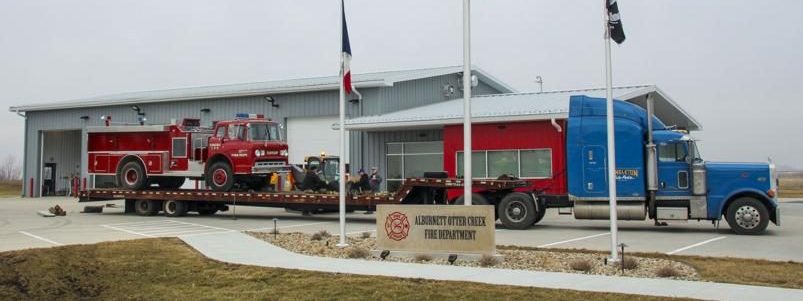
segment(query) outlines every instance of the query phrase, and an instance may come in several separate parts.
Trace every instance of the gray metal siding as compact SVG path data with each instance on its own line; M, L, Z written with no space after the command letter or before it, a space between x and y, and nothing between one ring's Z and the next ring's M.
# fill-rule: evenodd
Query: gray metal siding
M274 108L260 96L140 104L139 106L146 114L147 124L168 124L172 119L191 118L200 118L204 124L211 124L211 120L220 120L231 119L237 112L262 113L268 117L284 123L286 118L299 117L330 116L338 114L338 90L327 91L281 94L271 94L280 108ZM25 168L26 192L30 178L35 178L35 187L40 187L40 163L39 135L41 131L62 130L79 130L89 126L102 126L103 122L99 116L111 114L113 123L136 124L138 115L127 105L116 106L27 112ZM457 87L457 74L401 82L397 82L393 87L371 88L359 89L364 97L362 102L348 104L347 115L353 117L379 114L461 97L460 90L456 88L456 93L448 98L443 95L443 86L449 84ZM419 131L396 133L366 133L354 132L350 134L350 161L353 167L366 167L380 163L384 166L384 143L392 141L423 141L417 136ZM476 89L475 94L494 94L499 92L482 82ZM440 131L429 133L429 140L441 140ZM64 143L83 145L82 138ZM210 109L209 113L199 112L204 108ZM81 116L89 116L87 121L80 119ZM38 189L34 189L34 195L38 195Z
M410 131L380 132L368 132L364 133L363 149L364 161L362 166L353 166L352 170L356 171L360 168L378 167L380 174L387 180L386 168L386 144L390 142L412 142L435 141L443 141L443 130L412 130ZM385 189L386 181L383 180L382 189ZM443 169L442 165L439 169Z

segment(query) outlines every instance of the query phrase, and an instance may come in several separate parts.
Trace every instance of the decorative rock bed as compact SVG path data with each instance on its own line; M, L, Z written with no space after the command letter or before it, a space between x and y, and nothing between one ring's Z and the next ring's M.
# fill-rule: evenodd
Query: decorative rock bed
M496 250L498 254L504 257L503 261L474 260L468 261L459 259L453 264L461 266L492 266L496 268L530 270L539 271L581 273L601 275L622 275L621 265L604 265L605 254L595 253L542 250L505 249ZM314 234L296 233L280 233L274 239L274 234L267 232L246 232L250 235L291 251L307 255L340 258L362 258L366 260L382 260L378 257L373 255L369 251L375 249L375 238L371 237L368 233L354 237L348 237L349 248L336 248L339 238L324 232ZM677 279L692 280L698 280L698 275L695 269L687 264L666 259L632 256L626 255L625 271L624 276L651 278L665 277ZM413 262L449 265L447 259L424 255L412 257L388 257L386 261Z

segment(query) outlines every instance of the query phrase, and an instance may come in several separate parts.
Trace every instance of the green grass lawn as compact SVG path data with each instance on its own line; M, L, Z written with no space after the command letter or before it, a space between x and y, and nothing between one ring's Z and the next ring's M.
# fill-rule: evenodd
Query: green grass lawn
M0 300L80 300L92 299L115 300L456 300L666 300L670 299L643 296L490 285L471 283L325 273L226 264L207 259L177 239L143 239L136 240L6 252L0 254Z

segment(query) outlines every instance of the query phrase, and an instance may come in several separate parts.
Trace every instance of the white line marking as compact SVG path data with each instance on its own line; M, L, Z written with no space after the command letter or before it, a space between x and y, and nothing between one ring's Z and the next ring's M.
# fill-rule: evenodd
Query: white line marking
M176 223L184 224L189 225L193 225L201 227L205 227L215 229L227 231L236 231L236 230L218 227L204 225L193 223L186 222L174 221Z
M539 248L549 247L552 246L566 243L578 241L602 236L610 235L610 232L605 232L607 233L603 233L592 235L577 238L561 241L555 242L537 246Z
M150 234L166 232L172 232L186 230L191 230L195 229L202 228L206 230L210 230L210 228L194 226L192 226L186 225L188 226L181 225L183 226L161 228L155 229L142 230L140 229L130 229L141 233Z
M203 233L199 233L183 235L178 235L181 237L189 237L205 235L218 234L229 233L234 232L238 232L234 230L229 230L231 231L220 231Z
M334 222L315 222L317 223L298 224L286 226L283 226L279 225L278 229L279 227L280 230L284 228L292 228L310 226L323 224L332 223ZM267 230L271 230L275 228L271 227L262 227L264 228L259 228L244 230L247 231L254 231Z
M56 242L52 240L41 237L24 231L19 231L19 233L39 240L44 241L51 244L59 246L63 245L62 243Z
M677 249L666 253L668 255L672 255L683 251L703 245L712 242L727 238L726 236L721 236L714 238L697 243Z
M138 235L151 238L154 238L155 236L150 235L137 232L128 230L126 229L116 227L107 225L100 225L103 227L114 230L119 231L125 232L131 234Z
M143 224L150 225L158 223L171 223L174 221L170 220L155 220L151 221L144 221L134 222L120 223L110 224L108 225L117 226L128 225Z
M197 232L202 231L217 231L217 229L203 228L199 227L195 227L193 228L187 228L169 229L165 229L161 231L157 231L141 232L140 233L157 236L167 235L171 233Z

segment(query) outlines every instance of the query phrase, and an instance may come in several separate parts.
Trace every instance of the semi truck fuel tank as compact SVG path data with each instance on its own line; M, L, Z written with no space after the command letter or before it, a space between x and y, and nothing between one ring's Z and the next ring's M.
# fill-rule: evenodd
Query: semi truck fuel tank
M610 210L608 200L574 200L574 218L579 219L606 220L610 218ZM644 201L620 201L617 202L617 215L619 220L644 220L646 217L646 207Z

